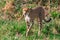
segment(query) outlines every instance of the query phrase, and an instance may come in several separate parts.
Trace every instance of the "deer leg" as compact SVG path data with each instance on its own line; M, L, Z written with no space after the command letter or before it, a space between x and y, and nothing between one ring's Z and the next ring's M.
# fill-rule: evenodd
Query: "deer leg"
M39 36L40 36L42 29L42 19L38 19L39 28L38 35Z
M30 32L32 25L33 27L34 22L32 20L31 23L27 22L27 29L26 36L28 36L29 30Z
M28 36L29 28L30 25L29 22L26 22L27 29L26 34L26 38Z

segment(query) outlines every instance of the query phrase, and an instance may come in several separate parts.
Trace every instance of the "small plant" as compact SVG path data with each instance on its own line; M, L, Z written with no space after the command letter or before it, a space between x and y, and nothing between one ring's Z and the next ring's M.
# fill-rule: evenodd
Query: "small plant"
M52 17L54 18L58 17L59 13L55 11L54 11L52 12L51 13Z

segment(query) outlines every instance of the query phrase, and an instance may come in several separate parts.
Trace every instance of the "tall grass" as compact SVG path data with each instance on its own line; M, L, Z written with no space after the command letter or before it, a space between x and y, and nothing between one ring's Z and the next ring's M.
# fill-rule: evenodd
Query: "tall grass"
M56 25L57 25L54 20L53 20L48 23L43 24L44 26L42 30L42 34L39 38L38 35L38 31L35 31L37 30L38 30L37 24L36 26L35 23L31 31L33 31L35 27L35 30L32 34L31 34L27 37L25 37L26 29L26 24L24 20L22 20L19 22L18 22L15 20L10 21L12 20L4 20L0 19L0 40L39 40L37 39L42 40L44 39L44 35L48 37L47 38L49 37L49 40L56 40L54 39L59 40L60 38L60 34L54 34L53 31L53 27L54 29ZM17 34L18 32L18 36Z
M52 20L48 23L44 23L43 26L42 32L40 36L38 38L38 27L37 23L34 23L34 25L30 31L29 35L30 34L27 38L25 35L26 31L26 24L24 20L22 20L19 22L17 22L17 21L13 19L14 20L4 20L0 18L0 40L39 40L37 39L42 40L43 40L45 36L50 39L47 40L60 40L60 14L58 12L54 11L52 13L51 11L51 16ZM1 8L5 5L5 1L3 1L1 0L0 8ZM21 12L22 14L22 10L18 8L20 8L20 6L17 6L20 4L16 3L19 4L15 6L17 7L16 10ZM33 4L27 7L32 8L36 6L37 5L35 5ZM56 33L57 30L57 35ZM3 3L2 4L2 2L3 2ZM36 24L36 25L35 26L35 24Z

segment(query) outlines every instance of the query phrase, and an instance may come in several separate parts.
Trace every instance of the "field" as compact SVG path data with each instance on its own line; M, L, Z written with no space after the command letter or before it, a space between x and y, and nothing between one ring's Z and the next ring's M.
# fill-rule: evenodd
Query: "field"
M52 20L50 22L46 23L46 22L43 22L43 29L42 29L42 32L40 36L38 36L38 31L39 31L38 24L36 20L34 20L34 24L29 33L28 37L27 38L25 34L26 34L26 24L24 18L22 19L19 22L17 21L19 17L20 19L21 15L22 15L22 7L21 6L23 4L23 2L21 2L21 0L18 0L18 1L15 0L13 2L11 0L8 0L8 1L5 0L0 0L0 40L60 40L60 12L58 12L58 10L54 10L57 9L58 6L57 6L57 3L58 1L56 1L56 3L50 6L48 5L49 7L51 7L51 9L53 8L54 9L49 12L51 14L51 18ZM7 9L7 10L4 10L7 11L7 12L4 14L4 11L1 10L5 7L5 3L7 5L6 2L10 1L15 4L14 5L10 4L9 5L11 5L11 7L14 6L14 8L10 10L10 8ZM29 1L27 4L30 4L30 6L28 6L28 8L32 8L36 6L36 4L35 5L33 1ZM4 19L7 16L8 16L7 19ZM54 1L50 0L51 1L51 3ZM44 4L44 2L41 3ZM11 10L13 10L12 12ZM6 16L5 15L6 14ZM9 7L9 6L8 6ZM8 11L7 10L8 10ZM10 12L11 12L11 13ZM10 13L10 14L9 13ZM11 18L11 19L10 19Z
M0 40L43 40L45 37L45 35L47 39L50 40L60 40L60 33L59 35L60 30L60 26L59 22L60 24L60 19L58 17L54 19L52 17L52 20L48 23L43 22L43 26L44 26L42 30L41 36L39 37L37 36L38 30L38 26L36 20L34 24L34 25L30 31L29 35L30 34L27 38L25 35L26 31L26 24L24 20L24 19L19 22L15 20L6 20L0 19Z

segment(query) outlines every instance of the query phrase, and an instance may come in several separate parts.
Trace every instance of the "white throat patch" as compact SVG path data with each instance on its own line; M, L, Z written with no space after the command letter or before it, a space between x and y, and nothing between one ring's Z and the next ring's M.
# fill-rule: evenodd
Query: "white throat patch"
M30 22L30 17L27 15L25 15L25 20L26 22Z

